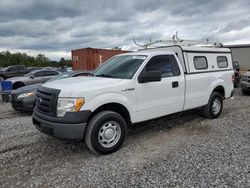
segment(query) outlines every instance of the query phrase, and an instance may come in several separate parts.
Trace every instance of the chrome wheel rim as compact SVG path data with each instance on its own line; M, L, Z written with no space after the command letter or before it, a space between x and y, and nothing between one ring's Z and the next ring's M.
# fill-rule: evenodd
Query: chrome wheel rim
M113 121L109 121L105 123L104 123L101 127L98 133L98 140L101 146L105 147L106 148L110 148L117 144L121 136L121 130L120 126L117 122Z
M212 104L212 110L213 114L218 114L220 112L221 106L221 100L219 98L215 98Z

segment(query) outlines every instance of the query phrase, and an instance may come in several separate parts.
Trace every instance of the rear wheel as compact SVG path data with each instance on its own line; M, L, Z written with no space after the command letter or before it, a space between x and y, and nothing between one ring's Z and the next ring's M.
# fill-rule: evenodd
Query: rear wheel
M210 97L208 104L204 107L203 111L203 115L208 118L218 118L220 115L222 111L223 105L223 98L221 94L217 92L213 92Z
M119 149L120 145L121 146L125 139L127 134L127 127L126 122L123 117L119 114L115 112L111 111L104 111L95 115L90 121L87 127L87 129L85 135L85 142L89 149L96 153L101 154L103 155L112 153Z

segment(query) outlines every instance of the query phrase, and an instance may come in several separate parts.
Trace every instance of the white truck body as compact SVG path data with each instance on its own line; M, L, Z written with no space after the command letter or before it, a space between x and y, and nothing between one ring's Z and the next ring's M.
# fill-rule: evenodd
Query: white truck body
M132 124L175 113L199 107L206 105L213 90L218 86L223 86L225 90L225 98L229 98L233 89L233 84L232 79L233 71L231 54L229 49L213 48L194 48L187 47L180 51L179 50L180 47L167 47L163 48L150 50L144 50L126 54L127 55L147 55L147 58L131 80L123 79L93 77L77 78L72 78L46 84L45 87L60 89L61 91L58 97L84 97L86 101L85 105L82 106L81 110L90 110L93 112L101 106L110 103L119 103L126 107L130 114ZM152 57L158 55L174 55L180 68L181 74L175 77L168 77L164 78L159 82L152 82L144 84L138 83L138 76L147 63ZM208 61L208 68L205 70L196 70L193 63L193 56L205 56ZM227 68L218 68L216 60L217 56L226 56L229 62ZM172 88L172 82L176 81L180 84L178 88ZM180 52L183 53L184 61L179 59L176 55L176 52L179 56ZM176 50L174 51L168 51L166 50Z
M178 46L171 46L134 52L115 56L120 57L131 56L139 59L143 58L142 62L131 78L127 79L119 78L99 77L95 76L91 77L79 77L66 79L48 83L42 86L40 94L38 88L38 101L42 101L42 96L52 89L57 91L58 95L54 104L57 104L57 110L51 115L38 103L34 111L33 120L39 130L58 138L83 139L85 134L87 144L91 150L101 154L116 151L111 144L102 150L96 149L91 140L93 136L91 131L96 129L87 127L91 126L95 128L94 122L99 118L98 114L103 111L113 111L119 114L128 123L136 123L199 107L208 106L213 109L207 109L207 114L213 110L217 113L220 113L222 108L222 100L233 96L233 77L234 73L233 69L231 51L225 48L182 47ZM162 73L161 80L155 81L143 82L139 81L145 71L147 72L146 67L158 60L156 59L168 58L172 67L164 67L166 73ZM84 102L78 112L66 112L65 117L58 117L58 104L59 99L69 99L83 98ZM84 122L77 122L76 127L72 132L74 119L81 112L88 112L87 118L82 117ZM107 130L105 134L109 135L121 133L113 130L111 126ZM101 144L103 138L103 133L99 131L99 144ZM51 131L47 133L40 127L44 125ZM221 96L214 97L214 93ZM106 131L105 127L99 130ZM217 100L211 101L211 97ZM52 105L50 109L56 109ZM66 125L64 121L68 122Z

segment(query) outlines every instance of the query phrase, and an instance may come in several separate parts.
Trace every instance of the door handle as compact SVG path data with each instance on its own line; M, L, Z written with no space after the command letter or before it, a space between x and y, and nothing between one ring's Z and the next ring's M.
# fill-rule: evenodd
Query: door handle
M177 88L179 85L178 81L174 81L176 82L172 82L172 88Z

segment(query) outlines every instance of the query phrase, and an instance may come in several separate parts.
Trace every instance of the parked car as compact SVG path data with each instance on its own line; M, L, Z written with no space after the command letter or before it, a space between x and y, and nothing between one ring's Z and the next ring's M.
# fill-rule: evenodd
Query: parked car
M28 69L23 65L11 65L13 66L9 66L1 69L0 72L0 81L3 80L7 79L12 77L21 76L27 73L28 73Z
M12 91L11 96L11 102L13 109L17 110L18 111L28 112L32 112L34 107L35 101L35 97L37 88L43 84L41 83L37 84L22 87ZM73 71L69 72L66 72L62 73L55 77L50 79L46 83L53 81L67 78L72 77L82 76L86 76L90 74L90 72L86 71Z
M240 84L240 67L239 62L235 61L233 63L233 67L235 75L234 86L236 88L238 88Z
M36 96L36 104L33 113L33 123L38 130L44 133L60 139L73 140L84 140L89 149L98 154L108 154L116 151L122 144L126 137L128 125L140 122L195 108L201 108L205 117L212 118L218 118L222 111L223 105L223 100L232 97L234 93L233 81L234 79L234 74L230 50L226 48L181 46L175 46L158 48L119 55L115 56L94 71L92 77L76 78L72 78L46 83L38 88Z
M250 94L250 70L247 71L249 72L247 72L241 76L241 80L240 83L241 89L243 94Z
M60 72L56 71L47 69L42 69L44 70L39 70L33 71L20 77L14 77L7 80L12 81L12 89L14 90L24 86L40 83L44 83L48 80L60 74L58 73Z
M32 71L39 70L43 69L43 67L29 67L27 68L28 72L28 73Z

